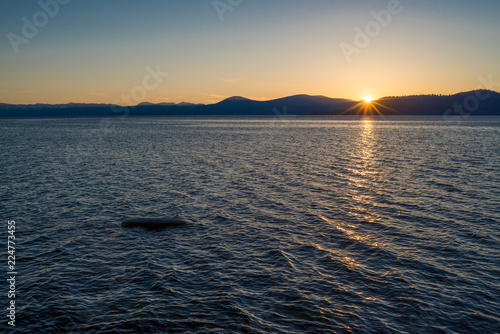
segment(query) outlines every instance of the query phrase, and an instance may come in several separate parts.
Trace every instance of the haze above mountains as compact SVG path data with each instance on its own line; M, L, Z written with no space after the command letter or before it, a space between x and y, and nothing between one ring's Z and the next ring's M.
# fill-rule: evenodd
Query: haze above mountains
M368 103L339 98L331 98L323 96L297 95L266 101L257 101L235 96L214 104L170 103L155 104L144 102L137 105L124 107L110 104L79 104L75 103L51 105L47 104L21 105L4 104L0 103L0 117L5 118L71 117L99 117L140 116L230 116L303 115L358 115L371 114L394 115L449 115L500 116L500 93L488 90L477 90L450 95L427 95L392 97L385 97Z

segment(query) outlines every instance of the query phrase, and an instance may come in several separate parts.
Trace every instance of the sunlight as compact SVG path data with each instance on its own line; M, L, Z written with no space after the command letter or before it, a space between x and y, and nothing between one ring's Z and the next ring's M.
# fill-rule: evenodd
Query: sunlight
M358 102L354 105L341 113L341 115L350 115L371 116L378 115L385 119L384 114L380 111L379 107L385 109L389 110L391 114L397 114L399 113L395 110L382 104L384 99L374 99L368 95L364 99Z

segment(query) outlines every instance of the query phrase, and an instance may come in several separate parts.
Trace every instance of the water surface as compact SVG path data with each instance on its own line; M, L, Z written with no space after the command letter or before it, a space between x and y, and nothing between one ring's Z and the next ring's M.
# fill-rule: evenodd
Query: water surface
M0 210L5 227L7 218L17 220L17 316L15 333L339 333L491 333L498 330L500 283L500 181L500 118L473 118L457 123L421 118L362 121L343 118L331 120L297 119L209 119L131 118L123 120L79 119L1 120ZM182 217L193 222L186 227L156 231L121 228L120 222L135 216L153 217L164 216Z

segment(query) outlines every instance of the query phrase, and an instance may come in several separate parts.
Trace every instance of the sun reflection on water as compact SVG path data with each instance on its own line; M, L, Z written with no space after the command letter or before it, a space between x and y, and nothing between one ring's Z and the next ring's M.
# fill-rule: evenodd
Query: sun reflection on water
M364 119L361 124L360 144L361 148L361 156L364 161L365 165L369 165L372 161L373 154L374 138L374 126L372 120Z
M371 119L361 119L358 124L358 129L352 138L355 143L354 148L350 157L351 162L347 172L344 176L348 183L346 190L346 194L350 200L348 205L343 209L347 215L351 217L353 223L344 222L335 224L336 228L350 239L370 246L376 248L382 247L384 243L365 233L365 229L359 225L367 222L374 223L381 218L372 210L376 205L376 201L374 197L377 185L375 181L378 173L377 161L376 122Z

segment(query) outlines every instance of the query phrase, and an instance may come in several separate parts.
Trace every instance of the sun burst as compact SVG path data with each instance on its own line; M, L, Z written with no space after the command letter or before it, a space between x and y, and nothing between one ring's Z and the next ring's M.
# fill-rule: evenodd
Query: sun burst
M362 100L357 102L356 104L345 110L340 115L351 115L370 116L374 116L378 115L385 118L383 114L380 109L386 109L388 112L388 114L397 114L399 112L387 106L383 105L383 99L374 99L370 96L365 96Z

